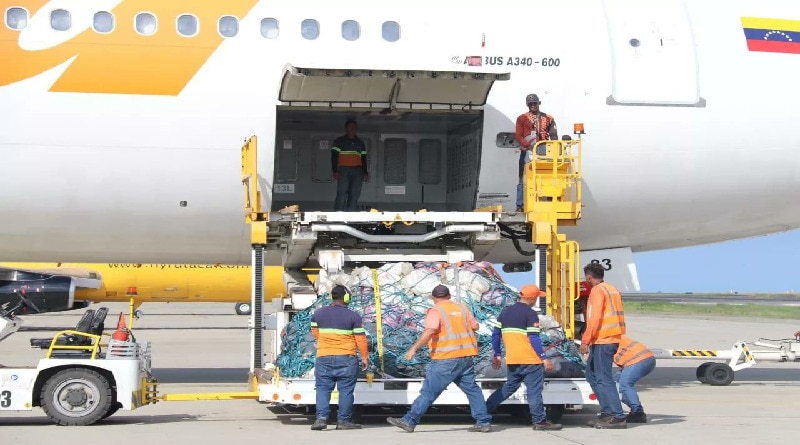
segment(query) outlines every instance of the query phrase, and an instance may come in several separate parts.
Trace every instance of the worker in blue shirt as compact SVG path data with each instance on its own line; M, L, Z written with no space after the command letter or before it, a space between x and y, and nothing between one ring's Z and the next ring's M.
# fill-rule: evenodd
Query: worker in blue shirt
M492 366L496 369L500 369L502 358L501 342L505 345L507 372L507 380L503 386L490 395L487 401L487 410L491 413L495 411L501 403L515 393L524 381L534 430L560 430L562 426L547 420L542 395L545 371L552 371L553 365L544 352L540 337L539 319L532 307L538 298L546 295L536 285L525 285L520 291L520 301L503 309L499 316L493 330L492 343L494 354Z

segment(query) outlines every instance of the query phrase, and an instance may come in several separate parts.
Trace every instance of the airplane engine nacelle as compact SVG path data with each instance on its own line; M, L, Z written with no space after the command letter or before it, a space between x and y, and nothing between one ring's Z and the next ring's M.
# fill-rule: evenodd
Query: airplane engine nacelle
M71 277L61 276L42 276L12 281L0 281L0 304L8 308L16 306L20 299L18 294L22 294L41 312L53 312L70 310L74 308L74 298L75 286ZM35 313L35 309L28 307L22 307L16 314Z

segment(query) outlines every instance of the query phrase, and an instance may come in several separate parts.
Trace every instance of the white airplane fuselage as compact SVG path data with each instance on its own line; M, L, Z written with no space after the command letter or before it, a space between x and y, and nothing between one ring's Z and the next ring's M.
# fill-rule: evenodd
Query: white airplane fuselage
M800 20L795 1L707 1L609 2L582 0L518 2L432 7L429 2L409 1L385 9L374 2L355 0L342 5L307 0L296 6L271 1L45 1L3 0L0 14L14 6L26 7L31 15L24 30L12 30L0 22L0 166L0 259L8 261L250 264L249 232L244 220L239 150L244 139L253 134L260 138L259 168L268 186L274 185L277 97L285 67L392 70L461 71L510 73L510 80L496 82L488 95L482 119L480 168L474 204L484 204L482 196L508 195L490 203L514 209L518 154L514 147L497 147L497 133L514 132L516 116L526 111L525 96L534 92L542 99L541 110L555 117L560 135L572 133L572 123L583 123L584 216L576 227L563 230L585 250L625 247L641 251L696 245L800 228L800 206L791 204L800 196L800 134L795 129L800 54L750 51L743 31L742 16ZM156 34L145 36L134 34L134 11L152 11L159 19ZM228 13L239 18L238 35L228 38L203 38L216 32L217 18ZM176 16L186 13L197 15L201 27L195 39L176 35ZM106 10L118 15L114 31L102 35L92 30L93 13ZM525 262L507 240L486 259L494 263ZM71 11L71 30L52 30L50 12L57 7ZM276 18L281 25L278 38L268 39L259 32L263 18ZM360 25L360 37L353 42L341 38L342 21L355 19ZM305 19L318 20L321 35L313 41L302 38L301 22ZM399 23L400 39L389 43L381 37L384 21ZM376 153L370 179L382 180ZM267 187L265 204L271 207L274 197Z

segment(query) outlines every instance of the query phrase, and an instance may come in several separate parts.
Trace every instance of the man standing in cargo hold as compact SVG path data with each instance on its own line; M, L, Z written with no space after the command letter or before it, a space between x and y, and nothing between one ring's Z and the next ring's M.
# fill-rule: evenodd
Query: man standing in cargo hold
M358 211L358 201L360 197L363 182L368 181L368 165L366 145L356 134L357 130L357 123L351 119L345 122L346 134L337 138L334 142L331 151L333 178L338 182L335 204L335 211Z
M488 414L485 401L481 390L477 384L472 359L479 354L475 332L480 327L465 304L452 302L448 287L439 284L431 291L435 307L428 309L425 319L425 330L420 337L405 354L405 360L410 362L419 348L430 342L431 361L428 367L419 396L414 400L408 413L402 418L387 418L387 422L408 432L413 432L428 409L447 387L451 383L455 383L468 398L472 416L477 423L467 430L473 432L490 432L492 417Z
M585 376L597 398L601 409L601 414L597 420L590 421L589 425L601 429L618 429L627 427L626 419L612 374L614 357L617 352L622 337L626 332L624 312L620 291L604 281L604 269L600 264L590 263L584 267L585 279L591 287L587 308L587 320L584 333L581 340L580 352L584 354L588 353Z
M501 343L505 344L506 353L507 379L504 385L493 392L487 400L487 408L490 413L496 410L500 404L514 394L524 381L526 388L526 393L534 430L560 430L562 426L547 420L542 395L544 384L544 373L552 371L553 367L552 363L545 354L540 337L539 319L532 307L539 298L547 295L534 285L526 285L521 288L519 302L504 308L498 317L492 335L492 346L494 353L492 364L494 369L500 369L502 357Z
M332 304L317 310L313 313L311 320L312 335L317 339L317 350L314 370L316 395L316 419L310 429L315 430L323 430L327 428L327 419L330 412L329 406L331 394L335 385L339 393L336 429L360 429L361 425L353 423L351 419L354 400L354 391L359 370L358 360L356 354L357 349L361 355L362 369L366 369L368 364L368 354L366 338L361 316L346 307L351 295L344 286L338 285L331 290Z
M526 103L529 111L517 116L515 136L520 146L519 169L519 182L517 188L516 207L518 212L523 211L523 178L524 168L528 154L537 142L543 140L558 140L557 127L553 117L539 110L540 100L537 94L530 94L526 96ZM546 153L536 153L543 156Z

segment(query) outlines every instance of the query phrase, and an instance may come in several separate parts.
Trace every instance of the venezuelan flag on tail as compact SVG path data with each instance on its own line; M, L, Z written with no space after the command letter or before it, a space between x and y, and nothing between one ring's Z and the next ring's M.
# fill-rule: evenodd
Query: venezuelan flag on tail
M800 20L772 19L766 18L742 17L741 20L749 51L800 54Z

